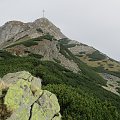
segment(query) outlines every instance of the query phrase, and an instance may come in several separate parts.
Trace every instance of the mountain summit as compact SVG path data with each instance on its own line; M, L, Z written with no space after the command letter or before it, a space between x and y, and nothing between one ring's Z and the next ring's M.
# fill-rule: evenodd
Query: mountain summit
M13 42L19 39L27 37L31 38L35 38L41 36L41 35L44 31L44 33L49 33L55 37L57 39L61 39L67 37L63 34L62 33L59 28L58 28L53 24L46 18L42 18L38 19L33 22L28 23L24 23L19 21L12 21L5 23L6 24L1 27L0 28L0 45L1 45L0 47L4 47L4 44L2 44L6 42L10 41L8 42Z

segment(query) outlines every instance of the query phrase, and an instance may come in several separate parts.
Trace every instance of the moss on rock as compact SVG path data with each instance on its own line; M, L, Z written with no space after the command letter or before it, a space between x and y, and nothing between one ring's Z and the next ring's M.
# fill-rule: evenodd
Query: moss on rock
M6 83L10 83L10 81L12 81L11 84L8 89L4 99L4 103L6 106L8 110L8 107L11 112L12 110L11 116L6 120L52 120L52 119L56 120L60 120L61 118L60 112L60 108L57 97L53 94L50 92L45 90L41 90L41 79L33 77L30 73L23 71L21 72L13 73L9 74L4 77L3 77ZM9 81L8 80L9 77Z

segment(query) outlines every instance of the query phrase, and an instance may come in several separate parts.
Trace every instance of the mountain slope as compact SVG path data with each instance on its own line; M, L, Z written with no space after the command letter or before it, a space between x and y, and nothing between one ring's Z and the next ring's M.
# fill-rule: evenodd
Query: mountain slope
M120 99L119 95L120 91L120 63L112 59L100 52L94 48L84 44L69 39L64 36L57 27L56 27L50 22L45 18L41 18L43 19L39 19L32 23L25 23L25 25L29 26L29 30L26 30L26 27L17 27L14 29L19 29L17 33L13 34L14 38L1 40L0 63L0 75L1 77L6 74L10 72L15 72L25 70L31 72L35 76L42 78L43 82L42 83L47 89L54 93L59 97L59 101L62 108L61 112L64 120L68 119L72 120L77 119L87 120L85 119L93 120L97 120L104 119L113 120L113 118L119 120L120 110ZM87 101L85 102L79 103L79 99L82 95L81 101ZM6 36L10 36L12 32L8 32ZM64 89L69 92L69 94L65 93ZM99 116L97 117L96 115L99 110ZM74 111L79 111L76 115ZM23 33L26 36L22 36ZM110 114L107 117L106 114ZM22 33L21 29L24 30ZM94 106L94 109L91 107ZM86 96L84 99L84 95ZM74 98L76 98L76 102ZM72 107L72 103L74 103ZM4 31L4 29L1 30Z
M118 93L120 86L119 81L120 83L120 64L119 62L114 60L110 58L106 55L102 53L94 48L84 44L71 40L67 39L69 38L63 38L65 39L61 39L58 41L62 44L74 54L77 58L85 63L95 71L99 73L104 73L102 74L99 74L106 80L107 80L107 84L106 83L107 87L103 87L106 89L118 95L120 94ZM102 75L106 73L107 75L107 79L106 78L104 75ZM117 78L117 82L116 80ZM110 81L112 82L109 82Z
M0 28L0 46L1 44L0 48L3 48L10 44L14 43L16 41L20 40L24 38L26 39L35 38L41 36L41 34L45 33L49 33L55 37L56 39L60 39L65 37L66 36L62 34L59 28L58 28L47 19L45 18L42 18L38 19L33 22L29 23L25 23L18 21L12 21L8 22L4 25L1 27Z
M78 64L78 63L74 61L73 56L69 55L70 51L74 56L88 65L92 69L98 73L107 73L107 76L109 76L109 80L106 81L106 85L109 87L102 87L110 91L119 95L118 93L120 86L119 87L120 77L120 63L110 58L106 55L102 53L94 48L84 44L68 39L65 35L61 33L60 29L58 28L47 19L45 18L41 18L29 23L24 23L17 21L11 21L0 27L0 47L1 49L5 48L4 49L12 54L20 56L27 56L31 55L34 56L38 56L38 54L42 61L43 60L47 60L56 62L68 69L76 73L81 71L81 69ZM114 82L109 83L110 80L115 78L114 76L119 77L115 85ZM105 79L106 80L103 74L99 74ZM111 78L111 75L113 75L113 78Z

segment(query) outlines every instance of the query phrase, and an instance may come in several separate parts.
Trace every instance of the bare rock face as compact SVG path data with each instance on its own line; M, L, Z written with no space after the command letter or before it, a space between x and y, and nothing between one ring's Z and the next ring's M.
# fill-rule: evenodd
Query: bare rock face
M82 44L78 43L80 44L75 44L77 45L68 49L75 55L79 55L80 52L85 52L86 54L89 53L89 54L95 52L96 50L92 47Z
M24 23L17 21L11 21L9 22L8 22L4 25L1 27L0 28L0 44L6 41L11 39L16 35L19 33L20 33L30 28Z
M3 48L9 44L14 42L15 41L19 40L23 38L35 38L41 36L42 34L49 33L55 37L57 39L65 38L66 36L62 34L62 33L59 28L58 28L47 19L45 18L42 18L38 19L33 22L29 23L25 23L18 21L12 21L8 22L4 25L1 27L0 28L0 48Z
M39 40L38 45L34 45L29 47L25 47L24 45L17 45L13 47L7 49L5 49L9 52L14 55L21 56L26 56L30 53L39 55L44 56L40 59L43 60L54 61L55 63L55 60L61 61L60 62L59 64L72 71L76 73L79 71L80 71L80 70L77 64L72 60L70 60L60 53L60 50L56 47L58 47L58 42L53 40L54 41L46 40L45 39L40 41Z
M4 89L1 89L0 91L2 91L0 95L0 101L2 102L1 107L5 106L6 109L4 109L3 108L0 114L0 120L6 120L4 119L11 120L51 120L61 120L61 116L59 112L60 112L60 107L56 96L50 92L45 90L42 90L41 87L41 79L39 78L33 77L29 72L23 71L22 72L12 73L10 73L6 75L2 78L2 82L4 79L4 84L1 84L5 86ZM6 92L2 92L5 91L6 89ZM3 114L3 109L4 111L4 113ZM7 115L5 114L8 113ZM8 85L6 86L4 85Z
M120 89L120 83L119 85L120 81L120 78L106 73L100 73L101 76L106 80L107 80L107 82L106 86L102 86L103 88L107 90L112 92L117 95L120 96L119 92L118 91L119 87Z
M67 37L61 32L59 28L58 28L46 18L42 18L35 20L32 24L33 28L42 28L42 29L45 33L49 33L55 37L56 39L60 39L65 38Z

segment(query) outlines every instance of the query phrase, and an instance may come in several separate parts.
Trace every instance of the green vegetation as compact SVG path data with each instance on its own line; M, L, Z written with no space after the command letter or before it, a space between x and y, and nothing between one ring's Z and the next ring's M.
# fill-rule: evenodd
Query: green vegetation
M6 51L4 51L0 50L0 56L1 60L6 59L14 58L16 57L12 55Z
M40 37L42 39L44 39L52 41L54 38L54 36L53 36L48 33L47 34Z
M119 94L120 92L120 88L117 88L118 92Z
M66 44L65 47L67 48L71 48L76 46L76 44Z
M99 84L104 85L106 85L106 83L104 79L101 78L103 77L101 77L94 71L88 66L83 62L81 61L72 54L64 45L60 44L60 53L64 55L64 56L70 60L72 60L78 65L81 70L82 74L86 76L86 75L90 77L89 78L93 79L92 80L93 83L94 81Z
M90 67L95 71L96 71L100 73L104 73L104 72L118 77L120 78L120 71L109 71L102 66L97 66L99 67Z
M36 29L37 31L43 33L43 30L40 28Z
M21 44L27 47L32 47L30 46L38 45L38 41L42 41L43 39L50 40L50 41L55 40L53 36L48 33L44 35L37 38L33 38L28 40L19 42L9 46L6 48L10 48L13 47L17 45L21 45Z
M42 55L30 53L28 56L33 57L39 59L41 59L43 56Z
M88 57L91 58L90 61L94 61L103 60L107 57L106 56L98 51L96 51L91 54L87 54Z
M63 44L64 45L69 43L71 41L67 38L62 38L64 39L60 39L59 42L58 40L59 44Z
M86 65L86 64L82 62L73 55L68 49L63 46L62 45L63 50L63 54L65 51L65 54L69 56L70 59L75 61L78 65L82 71L78 74L73 72L63 67L57 63L50 61L42 61L35 55L31 55L27 57L22 57L14 56L7 52L3 51L0 52L0 57L3 59L0 59L0 77L4 76L6 74L11 72L15 72L24 70L28 71L34 75L35 76L42 78L44 87L57 95L58 97L61 108L61 113L63 117L63 120L114 120L119 120L120 108L120 97L110 92L103 89L100 85L104 85L106 84L104 80L93 70Z
M80 53L74 56L81 57L82 57L87 53L83 52L79 52Z
M34 46L35 45L39 45L37 44L39 43L35 42L39 40L39 38L34 38L36 39L32 39L20 42L14 44L7 47L8 48L9 48L19 45L23 45L27 47Z
M32 40L25 41L20 44L22 44L27 47L34 46L34 45L38 45L38 43L36 42L31 39Z
M109 67L113 67L115 65L113 64L108 64Z
M60 47L60 51L58 51L68 59L71 60L73 59L71 55L71 53L64 45L60 44L59 43Z
M86 93L85 93L81 90L78 88L76 89L70 86L65 85L61 84L57 85L52 84L54 85L48 85L43 89L46 89L50 91L55 93L57 95L61 108L61 113L63 117L61 118L64 120L119 120L119 118L118 113L116 108L109 103L105 101L106 102L102 102L98 99L90 96Z
M117 82L120 87L120 81L117 81Z
M54 61L57 63L61 63L61 61L57 59L54 58Z
M85 54L85 52L79 52L79 54Z
M78 57L83 57L85 55L81 54L79 55L74 55Z

